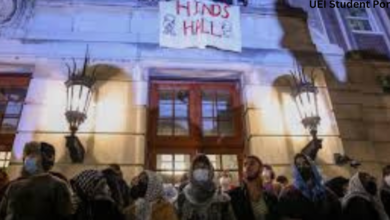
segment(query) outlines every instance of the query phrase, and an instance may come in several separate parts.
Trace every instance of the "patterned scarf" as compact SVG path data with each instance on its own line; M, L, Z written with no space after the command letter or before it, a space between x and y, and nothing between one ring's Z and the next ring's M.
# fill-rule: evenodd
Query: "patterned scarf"
M347 206L349 202L352 198L359 197L364 199L372 204L378 213L380 217L381 220L389 220L389 218L386 213L382 204L378 196L374 196L368 193L365 189L359 177L359 172L357 172L350 180L348 188L348 192L346 196L344 198L342 202L343 209Z
M94 199L94 198L100 193L96 187L100 185L102 181L106 181L103 175L100 171L94 170L85 170L70 180L71 184L77 194L81 196L82 198L90 200Z
M159 198L163 198L164 195L163 182L161 177L155 173L151 171L145 170L147 171L143 171L147 174L148 178L148 181L146 193L144 198L139 198L135 203L135 210L136 220L151 220L152 210L154 204Z
M325 197L326 189L323 185L322 182L322 178L317 168L311 159L307 158L307 159L310 164L313 175L312 179L313 183L313 185L310 189L307 184L303 179L300 173L295 165L293 167L293 174L294 180L293 184L305 197L314 202L321 201Z
M382 185L381 190L388 192L389 194L390 192L390 187L385 181L384 179Z

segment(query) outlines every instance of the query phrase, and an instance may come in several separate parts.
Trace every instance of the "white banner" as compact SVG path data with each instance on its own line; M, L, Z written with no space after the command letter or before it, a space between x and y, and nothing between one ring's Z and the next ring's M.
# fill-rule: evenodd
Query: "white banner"
M197 47L203 49L207 46L212 46L221 49L241 52L241 38L240 15L240 11L239 7L205 0L177 0L168 2L162 1L159 2L160 14L160 46L179 48Z

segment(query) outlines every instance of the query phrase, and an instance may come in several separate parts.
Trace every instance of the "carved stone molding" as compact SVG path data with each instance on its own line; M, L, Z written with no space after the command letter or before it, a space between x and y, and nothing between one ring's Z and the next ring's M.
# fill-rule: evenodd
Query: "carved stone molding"
M12 20L12 19L16 13L18 7L18 1L16 0L0 0L0 24L4 24Z
M22 28L26 22L31 17L36 0L0 0L0 36L11 36L16 31L12 31L12 29L16 30Z

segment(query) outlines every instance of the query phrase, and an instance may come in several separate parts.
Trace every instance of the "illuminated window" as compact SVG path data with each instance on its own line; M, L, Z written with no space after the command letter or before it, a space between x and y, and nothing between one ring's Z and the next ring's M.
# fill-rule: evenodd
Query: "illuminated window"
M0 168L4 168L9 166L9 164L11 157L11 152L9 151L7 152L0 152Z
M239 182L239 172L238 159L236 155L231 155L223 154L221 155L215 154L211 155L207 155L209 159L213 165L215 169L215 173L214 178L215 176L215 181L218 181L218 179L221 175L223 171L229 171L233 181L233 184L237 185Z
M30 80L30 75L24 74L0 74L0 167L8 167L11 156L12 147L17 130L24 102L27 92L28 85Z
M180 178L182 177L184 173L188 172L190 168L191 161L190 160L190 155L180 154L161 154L157 155L157 167L156 171L162 175L164 179L164 182L175 183L179 182Z
M224 169L231 170L233 176L239 177L240 158L244 152L242 109L240 97L239 84L236 82L206 82L168 81L152 80L150 88L150 105L148 121L148 155L149 167L163 174L165 182L177 182L184 173L188 171L192 158L198 153L204 153L209 155L215 165L216 179Z

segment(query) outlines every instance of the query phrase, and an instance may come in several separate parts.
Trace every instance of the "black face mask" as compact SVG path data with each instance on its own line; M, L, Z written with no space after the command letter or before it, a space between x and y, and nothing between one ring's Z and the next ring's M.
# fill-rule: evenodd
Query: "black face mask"
M367 183L365 187L366 191L372 195L376 195L378 191L377 186L377 185L374 181L371 181L367 182Z
M302 178L306 181L311 179L312 175L312 172L310 167L306 168L307 167L301 167L303 168L298 168L299 172L300 173Z
M144 197L146 193L147 189L147 184L145 183L139 182L138 184L133 186L130 191L130 195L132 198L132 199L136 200L136 199Z

